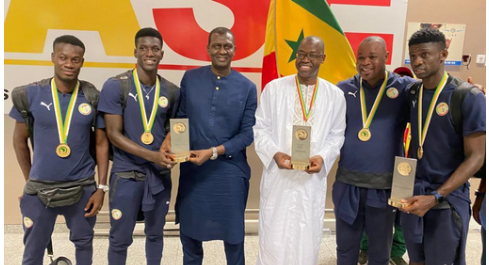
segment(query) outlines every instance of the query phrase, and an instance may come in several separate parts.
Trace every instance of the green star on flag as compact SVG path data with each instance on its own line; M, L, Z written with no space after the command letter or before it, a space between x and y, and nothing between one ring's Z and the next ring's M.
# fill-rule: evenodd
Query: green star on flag
M357 73L355 66L356 59L347 38L341 28L328 4L328 0L270 0L270 7L267 22L262 71L262 89L268 83L273 80L280 77L296 74L297 70L295 64L291 62L297 59L296 54L299 49L300 42L307 36L316 36L320 38L324 41L325 51L327 55L323 65L319 69L318 76L334 84L347 79L353 76Z
M297 41L287 40L285 40L292 50L292 53L289 59L288 63L296 59L296 54L298 49L301 42L304 38L304 36L303 29L302 29L298 39Z

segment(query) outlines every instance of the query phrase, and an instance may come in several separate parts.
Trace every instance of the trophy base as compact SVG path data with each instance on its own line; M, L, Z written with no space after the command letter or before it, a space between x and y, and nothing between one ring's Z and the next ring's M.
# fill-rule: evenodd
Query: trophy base
M176 157L174 158L175 162L180 163L188 162L190 157L189 154L188 156Z
M311 165L307 164L292 163L292 169L297 170L308 170L310 166Z
M408 205L407 203L403 203L389 199L388 200L388 204L394 207L402 209L406 208Z

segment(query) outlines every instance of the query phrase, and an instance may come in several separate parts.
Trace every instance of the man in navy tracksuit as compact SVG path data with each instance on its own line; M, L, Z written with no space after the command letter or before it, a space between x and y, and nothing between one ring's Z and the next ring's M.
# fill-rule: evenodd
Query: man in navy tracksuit
M158 65L163 56L162 46L163 42L160 34L157 30L150 28L144 28L137 33L135 39L136 46L134 53L137 60L137 68L115 78L111 78L104 83L100 98L99 109L104 115L108 136L114 147L114 156L110 184L109 204L111 215L111 225L108 256L109 264L118 265L125 264L127 257L127 248L133 243L132 235L140 209L144 213L146 241L146 256L147 264L160 264L163 250L163 231L166 215L168 211L171 191L171 177L170 170L174 164L166 153L158 152L167 134L168 118L176 115L179 92L174 85L167 82L157 74ZM125 80L131 84L124 103L121 98L121 83ZM175 96L170 98L168 86L172 86Z
M368 261L370 265L385 265L389 264L392 241L392 233L396 212L395 208L388 205L387 201L390 196L392 181L392 175L395 156L402 155L402 139L408 116L408 95L406 87L415 80L409 77L401 77L391 72L386 71L385 64L388 54L385 46L385 41L379 37L368 37L360 44L357 54L357 68L358 74L347 80L338 83L338 87L343 90L347 103L347 127L345 133L345 141L341 151L338 169L333 189L333 202L335 206L337 236L337 265L357 265L362 233L365 230L369 240ZM366 138L359 132L367 130L370 136Z
M44 252L52 234L57 216L62 214L70 231L70 239L76 247L76 264L92 264L92 244L95 216L102 207L104 197L108 163L108 142L102 130L97 130L97 161L100 186L95 186L94 175L95 162L89 151L92 122L97 112L84 95L85 86L90 86L96 90L89 82L78 80L78 75L83 64L84 44L74 36L61 36L54 40L52 58L54 65L54 77L24 86L33 123L33 142L34 146L32 164L30 158L30 150L27 141L30 136L25 122L21 114L14 106L9 114L16 121L13 141L17 159L27 182L20 203L23 222L25 247L22 265L42 264ZM71 195L58 202L56 195L63 193ZM98 127L103 127L103 120L99 119Z
M409 52L412 68L417 77L423 80L416 88L416 95L409 103L412 128L411 157L418 158L415 185L414 196L405 200L409 205L402 216L403 229L411 264L450 264L461 265L465 264L465 251L470 213L469 185L468 180L483 165L485 153L486 114L484 94L475 87L471 87L460 106L451 106L451 101L455 88L463 84L461 80L446 73L443 66L448 54L444 34L435 29L423 29L413 34L409 41ZM453 114L461 111L461 130L454 127Z

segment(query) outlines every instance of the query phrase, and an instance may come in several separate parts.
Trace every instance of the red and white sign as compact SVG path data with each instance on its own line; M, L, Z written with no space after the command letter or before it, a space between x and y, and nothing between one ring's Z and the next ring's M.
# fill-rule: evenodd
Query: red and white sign
M53 67L50 58L52 43L56 37L65 34L75 35L83 41L86 47L85 63L80 75L80 79L91 81L99 90L108 78L134 67L135 61L133 54L135 33L142 27L153 27L158 29L163 37L165 54L160 66L160 74L179 85L183 71L210 64L206 49L208 34L214 27L223 26L230 28L235 35L236 53L232 66L236 70L244 74L260 87L265 30L270 0L249 0L245 1L227 0L183 0L179 1L167 0L149 0L145 1L131 0L104 0L65 1L61 4L55 0L6 0L5 5L4 29L5 47L4 113L8 113L12 106L9 93L15 87L45 78L53 75ZM336 17L355 51L360 41L368 35L378 35L385 38L389 52L388 69L392 70L402 64L402 54L407 4L407 0L331 0L329 2Z

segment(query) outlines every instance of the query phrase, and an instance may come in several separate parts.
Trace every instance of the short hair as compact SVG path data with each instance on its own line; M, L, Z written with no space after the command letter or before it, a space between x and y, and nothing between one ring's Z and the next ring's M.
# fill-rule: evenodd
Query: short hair
M369 43L376 42L380 43L383 49L386 50L386 43L384 39L382 37L378 36L371 36L367 37L361 41L360 45L364 43Z
M144 37L154 37L160 40L161 46L163 46L163 40L161 35L158 30L155 29L150 27L146 27L148 28L143 28L139 30L135 36L135 45L137 48L137 42L139 38Z
M233 45L235 41L234 39L234 35L231 30L225 27L216 27L218 28L214 28L209 34L208 39L208 45L210 45L212 36L213 34L217 34L221 35L223 34L227 34L229 33L233 38Z
M438 44L441 49L446 49L446 39L444 34L437 29L431 28L424 28L422 29L417 31L413 34L409 40L408 46L410 47L410 46L419 44L428 43L432 42Z
M56 45L60 43L64 43L69 44L81 47L85 52L85 46L83 42L79 39L76 37L72 35L63 35L56 38L53 43L53 52L54 50Z

